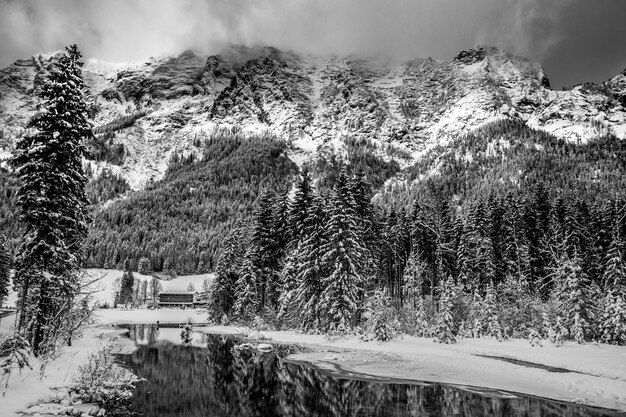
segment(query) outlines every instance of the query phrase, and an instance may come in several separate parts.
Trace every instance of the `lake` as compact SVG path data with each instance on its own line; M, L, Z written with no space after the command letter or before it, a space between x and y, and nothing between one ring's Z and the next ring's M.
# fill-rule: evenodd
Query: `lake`
M344 373L336 369L327 370L289 360L288 355L298 349L290 346L276 346L272 352L262 353L253 348L239 348L244 340L235 336L196 334L193 346L181 346L177 328L159 328L155 325L128 325L130 338L138 342L138 350L130 355L120 355L120 361L145 381L137 384L133 400L134 410L151 417L240 416L244 417L301 416L352 416L356 417L383 416L393 417L418 416L616 416L624 413L508 392L427 382L390 381Z

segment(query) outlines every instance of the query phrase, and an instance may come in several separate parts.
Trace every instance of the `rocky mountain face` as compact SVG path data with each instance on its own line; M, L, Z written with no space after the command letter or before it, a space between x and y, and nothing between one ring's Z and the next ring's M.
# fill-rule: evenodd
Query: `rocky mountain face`
M398 62L382 58L304 56L271 48L230 47L218 55L207 56L189 51L175 57L157 57L142 63L113 64L90 60L85 63L84 71L94 123L101 138L124 145L124 163L114 166L104 161L91 163L96 173L105 167L123 175L134 189L142 189L148 181L161 179L173 152L201 154L195 144L216 129L235 126L245 132L269 131L292 142L291 158L298 163L315 156L320 149L327 148L340 153L345 137L368 138L381 149L389 145L403 150L403 165L407 165L429 149L498 119L516 119L570 141L580 142L605 134L626 138L626 71L601 84L584 84L567 91L551 91L548 79L540 65L495 48L481 46L460 53L450 61L437 61L429 58ZM27 121L36 110L34 92L52 54L19 61L0 71L0 163L9 157L15 140L24 134Z

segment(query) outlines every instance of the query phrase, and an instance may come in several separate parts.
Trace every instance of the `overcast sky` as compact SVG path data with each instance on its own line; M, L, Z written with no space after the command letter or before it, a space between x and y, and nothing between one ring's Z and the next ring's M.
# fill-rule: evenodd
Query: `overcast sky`
M604 81L626 68L626 0L225 0L0 0L0 67L5 67L15 60L41 52L57 50L70 43L77 43L85 56L111 61L141 60L163 53L177 53L190 48L216 52L225 44L269 45L301 52L322 53L387 53L401 58L428 57L451 60L459 51L480 44L494 45L542 63L554 88L585 81Z

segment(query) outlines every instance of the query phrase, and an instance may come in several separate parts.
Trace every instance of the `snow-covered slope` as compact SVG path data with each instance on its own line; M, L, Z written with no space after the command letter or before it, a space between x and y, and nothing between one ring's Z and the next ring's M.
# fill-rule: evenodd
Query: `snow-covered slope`
M200 152L193 144L220 126L239 126L245 131L268 131L294 141L294 159L299 162L314 155L319 145L330 144L337 150L343 136L366 137L379 144L390 143L417 156L432 146L501 118L517 119L571 141L584 141L601 134L611 133L626 138L626 71L600 85L585 84L568 91L553 91L541 66L496 48L480 46L460 53L451 61L437 61L429 58L398 62L378 57L334 57L304 56L271 48L252 48L231 46L218 55L206 56L189 50L176 57L160 56L141 63L112 64L88 59L84 71L96 126L115 131L114 141L125 145L126 155L122 166L113 168L124 175L134 189L142 189L150 179L157 180L162 177L172 152ZM19 61L0 71L0 157L6 159L16 139L24 133L26 122L35 110L34 90L47 63L55 54ZM137 118L132 125L119 130L123 116Z

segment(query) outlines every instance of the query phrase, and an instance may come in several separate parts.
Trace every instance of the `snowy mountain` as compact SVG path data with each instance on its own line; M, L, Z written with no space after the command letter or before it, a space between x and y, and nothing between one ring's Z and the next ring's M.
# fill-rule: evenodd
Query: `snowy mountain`
M291 158L298 163L315 156L319 149L327 148L340 153L344 137L367 138L381 148L390 144L412 158L399 161L405 167L429 149L493 121L505 118L524 121L528 125L574 142L582 142L602 134L614 134L620 138L626 138L626 71L601 84L584 84L567 91L551 91L547 76L540 65L496 48L481 46L461 52L451 61L437 61L430 58L399 62L380 57L325 57L300 55L271 48L252 48L232 46L217 55L207 56L189 50L178 56L160 56L141 63L112 64L88 59L83 69L90 92L89 99L98 136L109 145L124 144L124 159L116 165L103 160L91 164L97 174L104 166L124 176L133 189L143 189L148 181L162 178L173 152L202 154L194 145L217 127L236 126L246 132L269 131L292 141ZM34 96L39 77L55 53L17 61L0 72L0 163L9 156L15 139L24 134L26 122L35 111L36 100Z

